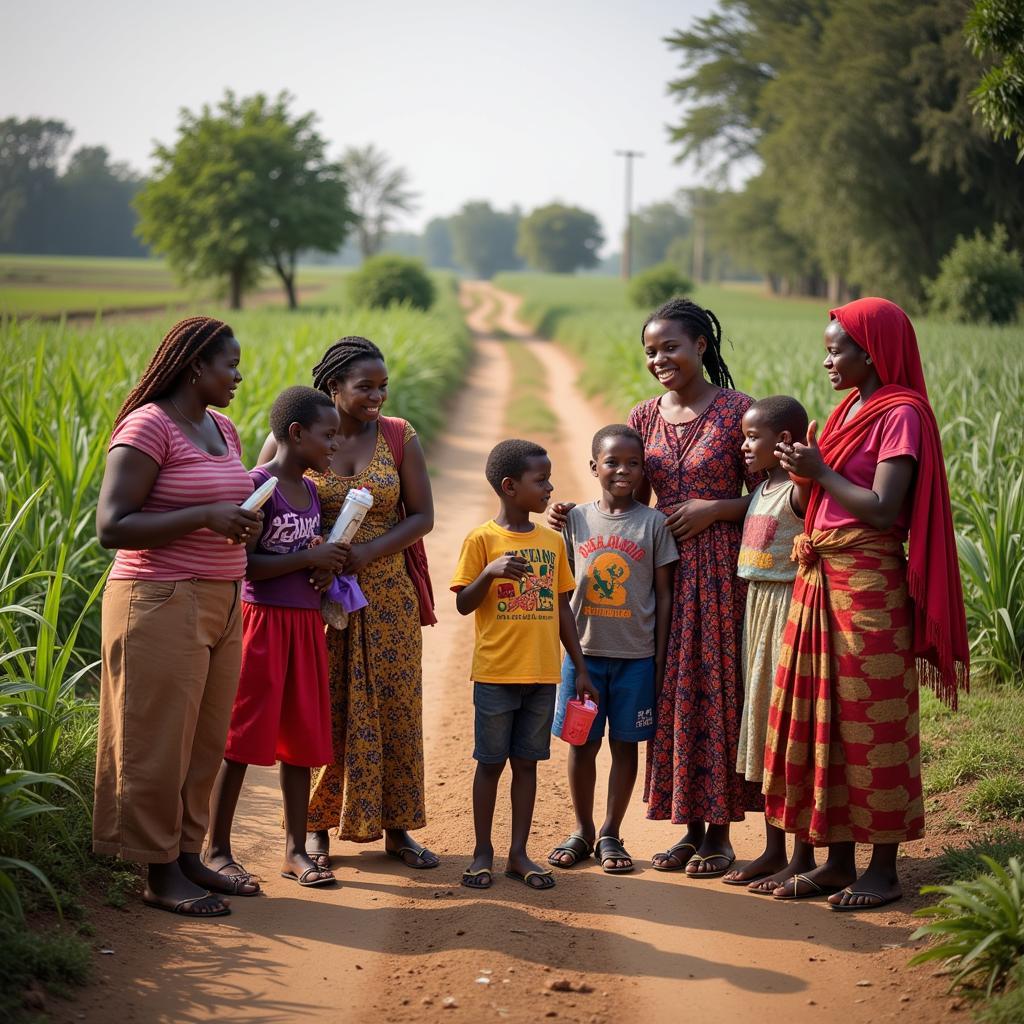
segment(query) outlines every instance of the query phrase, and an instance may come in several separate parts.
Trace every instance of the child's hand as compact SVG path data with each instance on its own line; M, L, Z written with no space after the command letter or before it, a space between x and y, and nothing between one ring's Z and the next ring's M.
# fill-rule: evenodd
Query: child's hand
M308 548L308 565L311 570L323 569L332 574L340 574L345 570L349 557L349 545L345 543L335 543L325 542Z
M328 589L336 574L326 569L317 568L310 571L309 582L318 593L322 593Z
M526 578L532 570L531 563L516 553L508 552L488 564L484 572L492 579L505 579L520 580Z
M570 502L560 502L552 505L549 509L547 515L547 525L558 532L561 532L566 524L569 511L574 508L576 503Z
M599 702L597 692L592 683L588 672L584 671L578 671L576 675L576 689L577 699L582 702L588 699L597 705Z
M686 540L701 532L712 524L716 519L714 502L706 499L688 499L666 518L666 523L674 537L678 541Z
M372 561L374 556L370 543L360 543L351 546L345 572L349 574L357 574L368 562Z
M794 477L798 477L805 481L818 480L828 468L822 457L816 440L817 422L812 420L808 427L805 444L795 441L791 446L780 441L775 447L775 451L783 468Z

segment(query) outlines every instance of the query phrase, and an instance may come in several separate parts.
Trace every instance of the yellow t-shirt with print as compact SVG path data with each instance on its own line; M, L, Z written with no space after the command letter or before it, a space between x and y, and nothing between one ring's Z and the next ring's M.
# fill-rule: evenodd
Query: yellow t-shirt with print
M472 530L464 541L458 564L451 582L451 590L457 591L472 583L490 562L507 553L517 553L532 565L531 573L522 580L494 579L484 600L475 612L476 642L471 676L476 682L499 683L556 683L560 681L559 595L573 590L575 585L562 536L548 527L536 524L527 532L508 531L492 520Z

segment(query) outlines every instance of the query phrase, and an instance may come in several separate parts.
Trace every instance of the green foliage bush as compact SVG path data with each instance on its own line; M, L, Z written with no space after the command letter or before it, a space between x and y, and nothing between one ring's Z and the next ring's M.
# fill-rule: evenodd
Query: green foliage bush
M937 278L926 286L932 312L960 322L1001 324L1015 322L1018 318L1020 304L1024 301L1024 267L1020 253L1007 248L1008 234L1004 226L996 225L989 240L979 231L970 239L961 237L941 262Z
M1020 1024L1024 1019L1024 960L1020 960L1009 973L1005 991L993 999L977 1012L975 1019L979 1024Z
M948 962L953 973L952 988L964 988L968 995L977 995L977 989L968 986L981 982L988 997L1004 987L1024 954L1024 867L1018 858L1011 858L1006 869L990 858L982 857L991 872L971 881L922 888L922 894L944 894L939 904L917 910L914 915L937 919L916 929L910 939L927 937L937 940L909 961L913 965L937 960Z
M0 946L4 954L0 959L0 1019L11 1021L19 1018L24 1009L22 997L27 987L34 981L42 983L51 992L58 995L68 995L70 985L85 985L91 970L91 954L89 945L80 938L66 932L39 934L0 918Z
M675 296L682 296L692 291L693 283L671 264L663 263L654 266L638 274L630 281L628 289L629 299L636 308L652 310Z
M428 310L433 304L435 297L434 284L421 261L386 252L366 260L360 269L349 276L349 287L351 300L358 306L382 309L397 304L406 304L415 309Z

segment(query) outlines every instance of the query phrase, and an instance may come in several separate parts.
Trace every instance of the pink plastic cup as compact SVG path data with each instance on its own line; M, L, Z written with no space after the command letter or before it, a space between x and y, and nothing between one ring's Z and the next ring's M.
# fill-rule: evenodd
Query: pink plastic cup
M589 699L584 702L574 699L567 701L565 715L561 732L561 739L573 745L581 745L586 743L599 707Z

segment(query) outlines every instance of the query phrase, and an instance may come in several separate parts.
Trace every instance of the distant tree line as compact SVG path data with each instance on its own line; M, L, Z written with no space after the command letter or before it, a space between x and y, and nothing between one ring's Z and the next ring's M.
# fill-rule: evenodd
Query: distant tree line
M74 132L62 121L33 118L22 121L12 118L0 121L0 252L137 257L147 254L146 246L135 236L137 217L131 204L144 181L124 163L112 163L105 147L79 147L64 164Z

